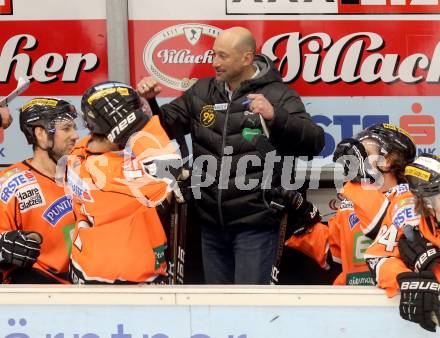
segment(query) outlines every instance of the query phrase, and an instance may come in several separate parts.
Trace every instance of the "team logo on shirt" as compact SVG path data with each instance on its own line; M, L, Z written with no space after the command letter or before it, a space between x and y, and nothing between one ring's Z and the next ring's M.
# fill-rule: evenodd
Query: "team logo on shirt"
M205 127L210 127L215 123L216 117L214 107L213 105L205 105L204 107L203 105L200 115L200 120L201 124Z
M32 184L17 190L15 195L17 199L19 210L23 213L28 212L29 210L46 204L45 200L40 187L38 184Z
M64 216L72 211L72 202L70 196L62 196L53 202L44 212L42 216L45 220L55 227L59 220Z
M29 171L24 172L11 176L1 185L0 196L1 200L5 203L8 203L14 194L16 190L29 184L37 181L33 174Z

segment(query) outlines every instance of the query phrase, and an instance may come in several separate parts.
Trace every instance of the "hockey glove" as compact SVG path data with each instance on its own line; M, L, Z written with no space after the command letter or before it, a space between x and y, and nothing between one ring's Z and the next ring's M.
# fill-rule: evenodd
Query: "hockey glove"
M341 163L344 168L344 175L350 178L352 182L361 182L361 179L372 178L367 171L367 165L368 167L367 159L368 155L363 144L359 141L352 138L348 138L341 141L337 146L333 156L333 162Z
M431 271L424 271L420 273L410 272L405 272L401 273L396 277L400 288L401 295L399 308L401 317L406 320L417 323L423 328L434 333L436 330L436 323L440 322L439 303L440 286L434 275Z
M405 226L405 234L402 235L398 242L398 247L401 258L410 269L419 272L428 270L432 270L436 263L440 262L440 250L435 246L424 238L420 231L411 226ZM408 234L408 237L405 235Z
M287 225L288 237L292 235L298 236L303 234L309 230L312 226L321 220L320 214L316 206L304 199L299 192L286 190L281 187L278 187L274 189L273 188L271 205L280 210L285 208L288 213L288 221Z
M31 267L35 262L40 253L40 249L42 238L40 234L36 232L30 232L19 230L4 232L0 238L0 261L20 267Z

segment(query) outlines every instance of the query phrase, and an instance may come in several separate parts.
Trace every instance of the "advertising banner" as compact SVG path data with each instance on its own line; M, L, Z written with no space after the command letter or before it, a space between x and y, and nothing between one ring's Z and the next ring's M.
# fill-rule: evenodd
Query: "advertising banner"
M376 307L366 306L336 306L329 304L323 306L186 306L182 305L170 306L96 305L92 306L72 305L55 305L51 306L35 305L3 305L0 311L0 337L11 338L60 338L64 337L85 338L258 338L277 337L281 338L296 337L319 337L338 338L342 336L364 338L379 337L386 331L389 338L412 337L427 337L426 332L417 325L401 319L397 307L391 306ZM319 313L319 320L313 321L313 325L305 325L311 322L311 318L315 318ZM365 323L374 323L374 325L365 325Z
M0 96L5 96L15 88L19 77L24 77L31 81L29 89L20 97L11 103L9 107L14 118L13 124L5 131L4 141L0 146L0 164L4 165L20 161L31 154L31 148L27 145L23 134L19 131L18 114L17 108L31 98L37 96L47 96L58 97L70 100L79 109L80 96L91 84L107 79L107 47L105 12L105 0L91 2L82 0L74 2L64 1L37 0L33 1L19 0L10 1L4 0L0 5Z
M440 101L440 20L430 20L427 14L423 20L410 15L386 16L386 20L376 20L377 16L369 15L344 16L332 16L332 20L327 19L293 16L286 20L287 12L280 19L274 15L254 20L259 15L252 15L250 20L238 20L226 12L215 15L207 8L207 17L216 17L211 20L179 20L157 19L153 20L141 19L141 10L137 10L130 22L131 76L133 84L148 74L155 76L162 85L161 98L172 98L178 96L201 77L213 76L212 62L213 58L212 44L221 30L233 26L243 26L251 30L256 38L258 51L268 56L280 70L284 81L301 95L307 110L318 124L324 127L326 134L326 145L321 153L322 159L316 159L314 166L329 164L336 145L342 138L349 137L372 124L380 122L393 123L407 130L415 139L419 151L436 152L440 144L436 132L438 125L436 116ZM264 4L269 8L283 1L255 1L255 5ZM425 13L438 8L437 4L416 7ZM251 1L227 1L232 9ZM404 5L390 8L410 8ZM133 7L140 5L133 0Z

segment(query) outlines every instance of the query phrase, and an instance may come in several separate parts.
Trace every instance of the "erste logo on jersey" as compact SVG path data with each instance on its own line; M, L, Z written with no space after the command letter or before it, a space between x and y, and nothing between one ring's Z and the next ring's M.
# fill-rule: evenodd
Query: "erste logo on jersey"
M399 228L406 224L415 226L419 224L420 219L420 215L415 211L415 202L413 198L407 198L398 202L396 206L394 207L392 221L396 228Z
M16 190L29 184L37 181L33 174L29 171L25 171L9 177L1 186L0 194L0 198L4 203L8 203L14 194Z
M64 216L72 211L72 201L70 196L62 196L53 202L44 212L42 216L45 220L55 227L59 220Z
M440 13L439 0L299 0L295 1L277 0L226 0L226 15L263 14L291 15L295 14L380 14L393 13L406 14L429 13Z
M193 85L203 74L212 73L213 52L211 48L215 39L221 31L219 28L205 24L193 23L195 24L187 23L169 27L155 34L147 43L144 49L143 59L144 65L148 72L164 85L177 90L184 91Z
M91 190L87 182L81 179L77 173L71 169L69 168L67 172L67 179L68 185L72 191L73 195L77 196L80 200L90 202L94 202L94 201L91 195Z

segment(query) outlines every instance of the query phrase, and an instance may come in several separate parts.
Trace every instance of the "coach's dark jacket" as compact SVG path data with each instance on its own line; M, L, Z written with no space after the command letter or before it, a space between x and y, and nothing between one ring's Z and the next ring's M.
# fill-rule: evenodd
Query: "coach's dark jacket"
M279 226L280 216L264 203L260 183L253 189L244 190L236 187L236 178L241 170L241 180L258 179L261 184L264 163L260 166L247 162L246 172L242 167L237 174L237 163L244 155L257 154L255 146L245 140L242 134L244 128L260 127L258 115L247 112L246 96L251 93L262 93L273 105L276 114L272 121L266 121L270 132L270 140L281 155L308 156L318 155L324 145L324 130L312 121L297 93L284 84L278 71L267 57L260 55L254 59L260 70L258 76L242 83L229 100L224 83L219 82L214 78L205 78L198 81L180 97L168 104L162 106L162 121L168 129L185 133L191 133L193 144L193 153L195 161L200 155L212 155L217 161L216 171L207 173L215 177L215 182L208 187L201 188L201 199L197 199L195 203L202 226L238 227L247 226ZM227 167L228 156L232 156L232 164L229 177L222 184L228 189L220 189L220 167Z

